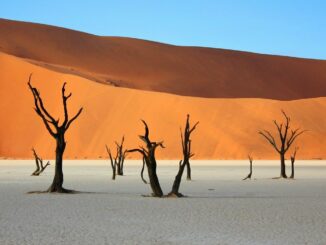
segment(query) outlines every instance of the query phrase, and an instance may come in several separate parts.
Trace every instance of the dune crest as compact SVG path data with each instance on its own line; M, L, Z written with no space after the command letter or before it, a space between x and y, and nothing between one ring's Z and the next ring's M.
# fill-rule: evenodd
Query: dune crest
M73 74L95 81L115 86L198 97L221 98L264 98L282 100L288 100L321 97L326 95L326 61L267 55L219 49L194 47L181 47L131 38L111 37L103 37L52 26L0 19L0 51L20 57L40 66L64 73Z

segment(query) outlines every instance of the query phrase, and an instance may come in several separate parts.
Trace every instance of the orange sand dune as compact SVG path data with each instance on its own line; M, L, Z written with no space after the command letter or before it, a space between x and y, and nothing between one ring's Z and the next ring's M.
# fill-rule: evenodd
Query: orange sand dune
M53 115L62 115L62 108L60 90L64 81L68 81L67 90L74 92L69 104L69 112L72 116L82 104L84 110L80 117L71 127L67 135L67 143L65 158L93 158L106 157L104 145L109 144L112 148L114 140L119 140L122 135L126 135L126 146L131 147L137 147L140 143L137 135L143 133L143 127L139 118L145 119L149 124L152 140L165 140L166 149L158 150L158 157L162 159L179 159L181 155L179 128L185 121L186 114L190 113L192 121L200 120L198 128L193 135L193 150L197 159L237 159L246 158L247 153L252 153L255 158L275 158L274 150L256 133L260 128L273 129L272 119L280 117L281 107L292 117L294 125L311 130L298 140L299 151L298 158L326 158L326 98L317 98L284 102L265 99L210 99L187 97L155 92L148 92L104 85L73 75L59 73L32 64L16 57L0 53L0 60L1 102L0 107L1 119L0 136L0 156L4 157L25 158L32 158L31 149L34 146L43 158L54 158L54 141L47 132L42 122L33 109L33 98L27 86L28 75L33 72L33 84L38 87L47 107Z
M102 37L51 26L0 19L0 51L27 59L31 62L58 71L75 74L90 79L123 87L200 97L223 98L264 98L286 100L320 97L326 96L326 61L293 58L258 54L219 49L175 46L135 39L114 37Z

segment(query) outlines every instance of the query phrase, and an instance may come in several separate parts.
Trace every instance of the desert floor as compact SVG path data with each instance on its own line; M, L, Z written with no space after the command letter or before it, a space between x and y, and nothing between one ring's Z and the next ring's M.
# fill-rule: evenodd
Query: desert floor
M44 190L49 186L53 176L53 164L39 177L29 176L34 169L34 161L0 160L0 244L173 244L326 244L326 161L298 161L295 180L276 180L271 178L279 175L279 169L276 161L254 161L254 180L242 181L248 172L247 161L193 161L193 181L183 181L180 190L189 197L180 199L163 199L142 197L142 194L150 194L150 186L142 183L139 175L141 167L139 161L127 161L123 178L118 176L116 181L111 181L111 169L106 161L65 161L64 171L65 175L64 187L84 192L79 194L26 194L30 191ZM177 161L158 161L158 172L163 189L166 193L170 190L176 171Z

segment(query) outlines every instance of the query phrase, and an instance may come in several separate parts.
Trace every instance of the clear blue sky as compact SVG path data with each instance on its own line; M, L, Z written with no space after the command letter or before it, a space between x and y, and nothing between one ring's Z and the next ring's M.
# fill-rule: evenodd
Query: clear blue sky
M88 0L5 0L0 2L0 17L3 18L49 24L83 31L99 35L134 37L179 45L196 46L204 46L292 56L312 58L326 59L326 0L196 0L118 0L114 1Z

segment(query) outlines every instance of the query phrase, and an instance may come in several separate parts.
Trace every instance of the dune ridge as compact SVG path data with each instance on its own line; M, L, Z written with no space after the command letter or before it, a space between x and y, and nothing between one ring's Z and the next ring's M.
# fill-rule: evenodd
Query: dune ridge
M322 97L326 95L326 61L259 54L229 50L209 48L177 46L131 38L113 37L103 37L52 26L0 19L0 51L9 54L23 58L34 64L63 73L77 75L98 82L114 86L169 93L187 96L210 98L263 98L281 100L294 100L298 99Z

